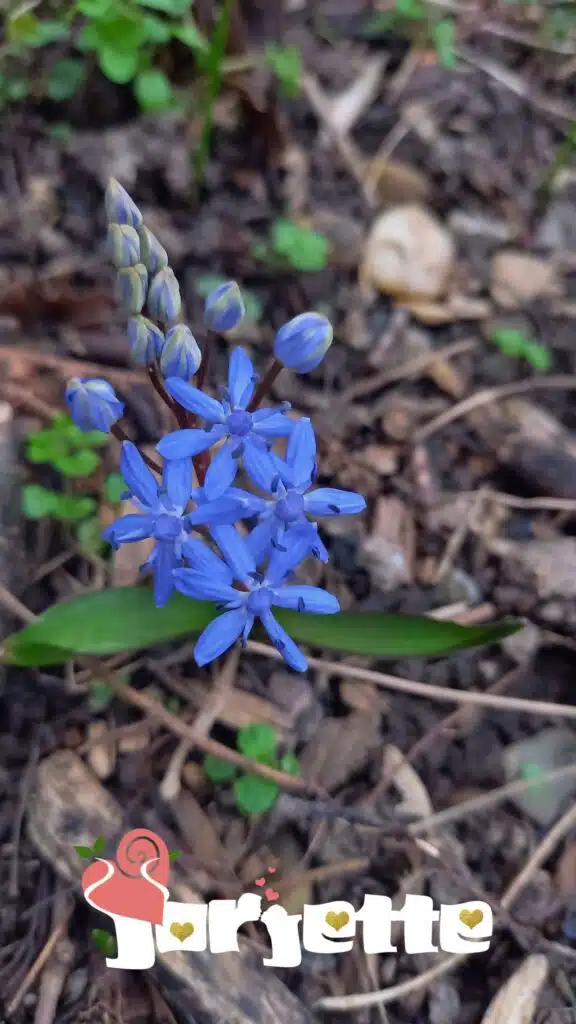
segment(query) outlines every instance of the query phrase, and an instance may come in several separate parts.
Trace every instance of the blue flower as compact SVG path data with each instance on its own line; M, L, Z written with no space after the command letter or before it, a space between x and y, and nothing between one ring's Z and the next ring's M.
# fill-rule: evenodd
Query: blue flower
M177 377L186 381L190 380L197 372L201 364L202 354L197 342L188 326L184 324L177 324L168 331L161 351L160 364L162 372L165 377Z
M321 363L333 340L333 329L327 318L314 312L306 312L295 317L280 328L276 335L274 343L274 356L287 367L299 374L307 373L314 369Z
M192 568L177 568L173 574L176 587L185 595L195 599L216 601L225 611L208 625L196 643L194 654L197 664L203 666L223 654L240 636L243 646L247 640L256 618L260 619L272 642L293 670L304 672L308 664L302 652L277 621L272 611L272 606L320 614L333 614L339 611L339 603L334 596L319 588L305 585L286 585L286 580L308 551L308 542L301 533L295 536L287 552L273 551L265 571L260 574L250 550L233 525L214 528L213 534L223 556L222 560L199 541L197 551L188 550ZM246 589L240 591L232 586L235 580Z
M241 293L238 284L234 281L227 281L218 286L209 293L205 301L204 320L206 326L211 330L222 333L231 330L239 324L245 315L245 309Z
M133 359L140 365L147 365L152 363L160 354L165 341L164 334L151 320L141 315L130 317L127 323L127 332L128 342Z
M175 321L181 313L181 300L179 283L171 267L164 267L155 274L150 284L146 300L148 312L153 319L168 323Z
M192 461L188 458L165 463L161 486L147 466L135 445L127 441L122 446L120 469L128 488L128 496L139 511L121 517L104 531L103 538L116 549L123 544L150 538L155 540L154 550L142 569L152 568L154 575L154 591L156 606L161 607L166 603L173 589L172 569L182 563L191 528L201 525L231 524L246 514L246 509L240 500L225 498L209 503L201 488L192 488ZM185 511L191 501L197 505L193 512Z
M104 379L73 378L68 383L65 394L65 401L70 411L71 417L77 427L83 431L99 430L105 432L109 432L111 427L124 415L124 404L118 399L112 386Z
M263 458L268 457L271 439L289 436L295 424L285 416L287 405L277 409L267 408L251 413L247 411L254 389L256 378L251 360L243 349L236 348L230 358L227 389L223 389L221 403L183 381L175 378L166 379L166 390L180 405L204 419L209 426L205 429L182 429L168 435L157 445L157 451L167 460L194 456L209 449L220 440L225 442L212 460L204 482L206 496L211 500L220 497L235 480L239 460L244 456L246 469L250 473L247 455L258 452Z
M366 507L366 501L360 494L333 488L310 489L316 477L316 445L314 432L310 420L304 417L296 425L288 441L285 462L274 455L264 459L259 452L248 451L245 456L245 467L251 478L260 488L274 496L272 500L254 499L260 502L257 514L260 522L251 533L247 543L258 565L263 559L271 546L283 548L287 531L298 526L308 532L311 552L322 561L328 561L328 553L318 534L317 526L306 517L326 517L361 513Z

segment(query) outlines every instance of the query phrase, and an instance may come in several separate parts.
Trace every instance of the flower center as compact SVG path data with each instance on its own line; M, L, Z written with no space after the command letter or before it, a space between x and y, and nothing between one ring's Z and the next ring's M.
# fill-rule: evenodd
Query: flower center
M154 532L155 538L159 540L174 540L179 536L182 529L182 525L180 519L175 516L167 514L161 514L156 518Z
M269 588L260 586L252 590L248 597L246 606L248 611L253 615L260 616L270 609L272 594Z
M250 413L242 410L238 410L231 413L227 419L227 424L229 433L240 437L244 437L249 433L252 428L252 417Z
M304 500L303 495L294 490L289 490L285 497L279 500L276 505L276 514L283 522L288 523L293 522L301 517L304 507Z

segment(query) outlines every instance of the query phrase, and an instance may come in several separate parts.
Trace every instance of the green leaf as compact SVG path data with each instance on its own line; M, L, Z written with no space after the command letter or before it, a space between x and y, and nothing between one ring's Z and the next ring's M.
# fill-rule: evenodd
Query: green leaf
M13 664L38 666L62 664L73 656L86 654L103 655L153 646L181 636L200 633L215 616L215 606L209 602L194 601L176 593L163 608L155 608L152 589L137 587L111 589L79 596L55 604L34 622L4 641L8 659ZM499 641L521 629L521 623L507 621L477 626L463 626L419 616L390 615L374 612L346 612L328 616L318 616L279 609L274 612L282 625L296 641L344 653L367 654L383 658L444 655L455 651Z
M80 549L87 555L101 555L107 548L106 542L102 538L102 526L98 515L85 519L78 523L76 534Z
M66 59L57 62L50 70L46 87L46 92L49 98L55 101L64 101L73 96L84 79L85 69L82 60Z
M111 504L118 504L122 501L122 496L127 490L126 484L120 473L110 473L106 479L104 485L104 494L107 501Z
M92 859L93 855L92 848L80 845L74 846L76 852L81 858L86 859Z
M94 23L98 41L98 48L104 50L108 49L117 53L135 53L145 40L145 32L139 12L112 14Z
M55 468L63 475L70 478L84 478L90 476L95 470L99 464L100 460L99 456L93 451L89 449L84 449L71 454L59 455L50 460Z
M170 80L160 68L150 68L139 72L134 81L134 92L143 111L159 111L166 110L171 106L173 99L173 90Z
M276 755L277 737L276 730L270 725L266 723L254 723L239 729L237 736L237 749L246 756L257 761L268 760Z
M26 485L22 491L22 510L24 515L30 519L40 519L53 514L57 505L60 496L55 492L38 485Z
M236 776L236 770L234 765L222 759L208 753L204 760L204 771L207 778L216 783L231 781Z
M318 271L324 269L328 260L328 241L323 235L284 220L278 220L272 228L272 245L275 251L285 257L295 269L303 271Z
M172 861L176 860L177 858L181 856L181 851L177 850L172 850L170 851L169 852L169 860Z
M275 782L257 775L243 775L235 780L233 788L236 802L238 809L246 815L261 814L270 809L278 798L279 788Z
M455 23L453 18L444 18L434 26L433 34L439 63L444 67L449 69L456 67L456 60L454 44L455 40Z
M167 43L170 39L172 34L171 25L165 20L152 14L143 16L142 22L145 32L145 36L148 42L160 45Z
M105 845L105 839L103 835L101 835L95 840L92 846L92 851L94 856L98 856L104 851Z
M24 79L19 77L9 78L6 84L6 94L9 99L14 102L18 102L23 100L28 96L29 90L29 83Z
M9 16L6 20L6 37L8 42L33 47L40 47L67 37L69 33L68 27L64 22L53 19L39 20L31 11L26 11L14 17Z
M302 71L302 64L300 52L296 46L281 47L269 44L265 49L264 57L266 62L273 70L279 82L282 91L286 97L293 98L299 95L301 87Z
M517 358L522 355L529 340L524 332L518 329L512 328L502 328L493 330L490 339L501 351L506 356L512 358Z
M131 81L134 77L136 73L138 64L138 55L137 50L132 50L120 51L112 49L101 49L98 53L98 59L100 68L104 75L111 81L117 84L125 84Z
M528 341L525 345L523 353L524 357L534 369L545 372L549 370L551 366L551 356L549 350L544 346L536 342Z
M192 0L139 0L140 5L172 15L183 15L187 14L192 4Z
M292 776L300 776L300 764L298 758L292 753L287 753L281 758L279 766L281 770Z
M181 24L172 27L172 35L195 52L207 53L210 48L209 44L198 28L195 22L190 19Z
M105 930L101 929L93 929L91 933L91 938L93 942L102 953L108 958L115 958L117 954L117 950L116 941L113 935Z
M78 12L92 18L100 18L108 14L116 0L76 0L75 8Z
M55 517L67 522L78 522L95 512L97 506L94 499L86 496L76 497L69 495L57 495L53 513Z
M107 445L111 439L108 433L96 430L83 432L72 423L67 433L67 437L69 441L73 446L81 448L101 448Z

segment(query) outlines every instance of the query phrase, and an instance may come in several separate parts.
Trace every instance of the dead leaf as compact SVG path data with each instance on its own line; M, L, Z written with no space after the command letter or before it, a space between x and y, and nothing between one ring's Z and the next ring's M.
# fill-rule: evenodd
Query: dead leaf
M340 787L353 775L366 766L374 751L380 744L380 717L372 713L358 712L345 717L324 719L302 752L300 759L302 777L314 782L328 792Z
M95 775L103 781L110 777L115 771L117 746L115 741L109 735L109 730L106 722L99 720L90 723L87 730L87 739L91 744L87 753L87 760Z
M573 600L576 596L576 538L562 536L548 539L505 544L506 553L535 575L538 596L541 600L556 596Z
M412 516L402 501L396 497L380 497L377 502L373 525L370 534L363 540L360 553L360 560L368 571L375 585L384 592L392 590L399 586L414 582L415 531Z
M366 242L360 275L362 280L380 289L383 293L401 299L436 299L445 291L454 260L454 246L451 236L440 223L426 208L416 205L406 205L386 212L375 221Z
M359 461L380 475L385 477L395 475L398 469L399 459L399 455L398 451L395 447L375 444L372 444L363 449L358 455Z
M547 958L541 954L533 954L527 958L521 966L502 987L491 1002L480 1024L533 1024L540 994L548 975L549 965Z
M383 775L392 779L393 784L399 791L403 800L397 808L410 814L425 818L433 814L433 807L427 790L415 769L406 759L403 753L395 745L387 745L384 750L382 767Z
M485 300L463 295L457 294L448 298L444 302L418 301L407 303L407 307L415 318L426 325L433 326L462 321L473 321L486 319L491 313L490 303Z
M364 177L366 187L373 190L379 203L385 206L394 206L406 203L419 203L427 200L430 190L429 181L419 170L401 162L394 161L376 156L366 166Z
M492 268L491 292L494 299L503 309L515 309L540 298L553 298L561 296L563 292L554 264L527 253L514 250L506 250L498 253L493 257Z

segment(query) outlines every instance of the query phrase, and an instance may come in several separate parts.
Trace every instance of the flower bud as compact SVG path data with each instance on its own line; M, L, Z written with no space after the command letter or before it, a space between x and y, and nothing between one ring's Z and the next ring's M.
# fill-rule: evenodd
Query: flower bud
M133 266L140 262L140 240L137 231L129 225L112 223L108 225L107 240L107 250L110 258L117 269Z
M171 322L177 319L181 310L181 301L179 285L174 272L169 266L158 272L153 278L148 291L147 302L148 311L151 317L162 322Z
M136 363L140 365L149 365L160 355L164 342L164 336L161 330L151 320L141 315L130 317L127 324L127 331L128 341L132 356Z
M244 317L245 309L239 286L235 281L228 281L218 286L209 293L205 301L204 320L205 326L216 332L223 333L232 329L238 325Z
M139 263L134 266L122 268L118 271L116 283L116 296L120 311L128 315L135 315L140 313L144 305L148 280L148 274L143 264Z
M169 262L168 256L165 250L153 233L143 225L141 225L138 232L140 240L140 244L141 260L145 265L151 278L155 276L159 271L167 267Z
M314 369L320 364L333 340L333 331L330 322L322 315L312 312L306 312L295 317L280 328L276 335L274 343L274 356L287 367L300 374L307 373Z
M106 381L102 379L73 378L68 383L65 394L65 400L70 412L71 417L76 426L83 431L99 430L105 432L109 432L112 425L122 417L124 412L124 404L118 399L112 386Z
M202 357L200 349L190 329L185 324L177 324L167 332L166 339L160 357L160 364L162 372L165 378L172 377L178 377L187 381L195 375L199 368Z
M142 214L127 192L119 183L115 178L110 178L108 184L105 195L105 207L107 219L111 223L128 225L136 229L142 222Z

